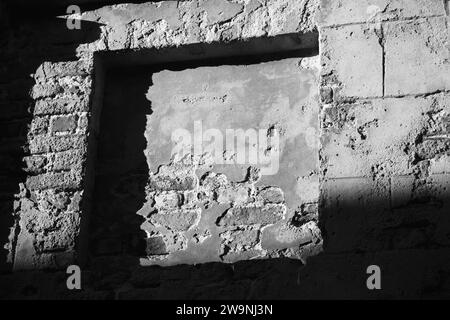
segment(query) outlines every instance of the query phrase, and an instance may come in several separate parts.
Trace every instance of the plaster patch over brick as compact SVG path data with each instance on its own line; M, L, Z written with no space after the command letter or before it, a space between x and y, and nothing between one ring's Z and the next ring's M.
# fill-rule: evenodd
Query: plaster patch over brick
M234 261L252 258L285 255L298 258L307 258L295 252L300 244L306 248L313 246L320 250L321 238L317 223L317 207L295 225L292 217L302 215L301 206L317 203L319 195L318 170L318 134L317 70L311 62L314 58L292 59L242 66L201 67L179 71L162 71L153 75L152 84L146 97L151 101L153 113L147 116L147 146L146 153L150 176L146 191L147 202L138 213L147 218L142 227L150 239L158 239L161 245L154 245L156 240L151 241L147 259L142 259L141 264L160 264L167 265L185 262ZM177 236L187 239L187 244L178 251L161 250L162 243ZM280 143L272 146L264 141L274 129L280 137ZM270 159L275 163L261 161L263 155L275 151L278 157ZM239 136L235 135L238 130L246 134L242 144ZM270 164L275 171L263 170ZM261 237L265 238L265 244L261 246ZM209 252L200 254L204 247ZM273 231L280 230L285 233L279 234Z

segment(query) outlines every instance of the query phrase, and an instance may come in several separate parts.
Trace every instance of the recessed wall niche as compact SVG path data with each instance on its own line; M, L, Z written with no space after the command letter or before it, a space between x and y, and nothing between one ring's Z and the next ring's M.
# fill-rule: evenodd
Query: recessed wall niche
M290 35L223 44L201 44L169 49L110 53L97 56L98 73L96 83L96 142L90 145L96 150L91 216L88 230L90 255L94 257L106 255L136 257L141 265L168 265L213 262L232 263L241 260L284 257L302 259L321 251L322 239L318 226L319 166L319 124L317 35Z

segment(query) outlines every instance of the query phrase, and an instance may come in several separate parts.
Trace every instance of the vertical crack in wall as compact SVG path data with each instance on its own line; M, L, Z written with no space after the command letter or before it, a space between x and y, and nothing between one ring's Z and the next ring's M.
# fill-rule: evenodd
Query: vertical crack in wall
M379 22L378 21L379 25L375 27L375 31L379 39L379 41L382 51L382 57L381 55L382 63L382 95L384 98L385 94L385 79L386 69L385 62L386 57L385 46L385 37L384 32L385 32L383 24Z

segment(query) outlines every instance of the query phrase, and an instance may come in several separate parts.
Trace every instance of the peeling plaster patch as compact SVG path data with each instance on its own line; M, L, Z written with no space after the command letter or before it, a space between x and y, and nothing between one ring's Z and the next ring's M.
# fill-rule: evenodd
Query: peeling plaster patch
M203 262L221 260L226 262L270 256L276 253L262 249L258 239L261 232L271 226L282 224L290 226L285 236L295 240L285 242L283 249L299 246L309 229L287 222L307 203L317 203L319 185L317 173L318 165L318 129L317 58L297 58L244 66L201 67L179 71L162 71L152 75L152 85L145 96L151 101L153 113L147 117L146 131L147 147L145 153L151 174L146 188L147 202L139 213L148 220L141 226L145 231L161 234L176 232L183 233L188 240L186 250L169 253L165 259L150 259L149 263L168 265L186 262ZM223 151L232 140L228 140L226 133L231 129L246 130L264 128L264 133L271 136L275 131L280 137L280 170L272 175L264 174L262 163L237 163L241 153L248 152L253 147L259 148L248 141L239 148ZM217 151L205 145L203 136L207 131L215 130L215 143L221 142L219 155L224 158L224 164L216 164L212 153ZM303 215L304 224L318 217L315 213ZM173 133L183 131L182 140L173 140ZM174 152L174 147L188 152ZM295 177L306 177L299 183Z

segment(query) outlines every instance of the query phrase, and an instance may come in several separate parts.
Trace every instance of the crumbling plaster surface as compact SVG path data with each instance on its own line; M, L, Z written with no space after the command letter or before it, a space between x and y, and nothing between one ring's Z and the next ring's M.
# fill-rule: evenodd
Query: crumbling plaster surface
M307 296L343 296L337 292L329 292L338 279L346 278L346 295L367 296L354 281L358 266L380 261L388 271L401 270L387 294L420 297L448 290L449 258L449 122L449 3L441 0L307 1L243 1L209 0L114 6L83 13L83 19L102 23L98 40L76 45L77 61L43 63L34 73L32 96L35 101L32 125L28 132L29 146L25 163L28 176L14 208L17 225L12 229L9 247L16 268L59 268L74 260L74 243L82 214L79 204L83 192L86 139L91 111L88 96L92 89L93 52L127 49L157 48L200 42L223 41L295 32L306 32L318 28L320 35L321 78L319 87L321 100L320 167L321 180L319 225L324 236L324 252L340 253L310 259L305 272L310 275L319 272L330 275L308 287L306 279ZM123 290L114 297L129 298L141 294L162 298L172 288L179 288L179 282L158 273L157 278L132 278L131 283L136 287L155 286L155 282L163 281L165 286L155 289ZM30 82L15 75L10 66L2 65L2 72L9 83L2 85L0 96L3 103L20 99L20 88L25 88ZM235 289L246 297L252 297L252 287L265 284L256 280L250 283L240 283ZM286 273L285 289L298 282L298 272ZM196 287L187 287L180 295L203 297ZM21 41L11 37L6 41L11 51L2 53L7 57ZM70 43L53 32L47 34L56 42ZM413 281L403 261L414 268L417 281ZM37 47L35 52L45 56L49 49ZM24 106L15 102L12 114ZM105 289L94 297L109 296ZM31 38L34 32L27 30L26 37ZM442 282L433 281L438 274Z
M302 259L321 250L321 235L317 225L319 188L318 165L318 57L308 58L294 58L251 65L202 67L177 71L165 70L154 74L147 96L153 111L147 118L146 133L148 144L145 152L150 173L146 194L147 202L138 213L147 218L142 227L148 235L147 257L142 264L155 264L196 263L212 261L234 262L239 260L282 256Z

